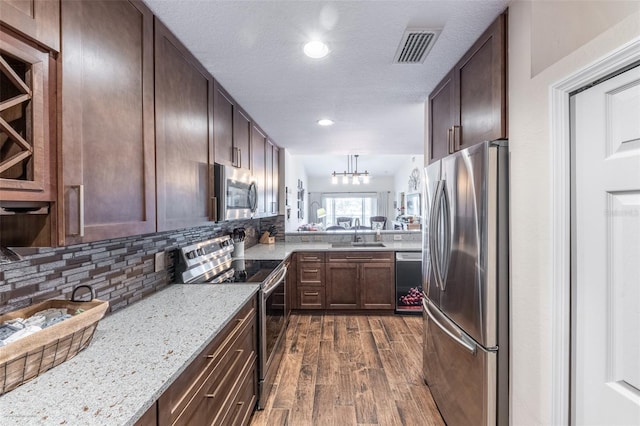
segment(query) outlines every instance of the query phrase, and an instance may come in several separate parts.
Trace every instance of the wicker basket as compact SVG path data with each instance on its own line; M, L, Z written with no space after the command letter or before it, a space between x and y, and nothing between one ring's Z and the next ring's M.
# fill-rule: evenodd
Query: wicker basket
M0 348L0 396L31 379L71 358L89 345L99 321L104 315L109 305L108 302L95 299L93 289L89 286L83 285L76 287L73 291L71 300L49 300L15 311L0 316L0 324L15 318L27 318L40 311L50 308L65 308L69 314L73 314L81 308L84 312L25 337ZM77 301L75 297L76 290L87 287L91 292L92 301Z

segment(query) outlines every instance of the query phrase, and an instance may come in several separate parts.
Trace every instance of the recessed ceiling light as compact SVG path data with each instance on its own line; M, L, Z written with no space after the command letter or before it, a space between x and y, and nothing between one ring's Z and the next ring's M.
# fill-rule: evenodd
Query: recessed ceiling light
M316 59L323 58L329 53L329 49L327 45L320 41L312 41L305 44L304 49L303 48L305 54L309 57Z
M321 119L317 121L317 124L321 126L330 126L334 124L334 121L330 119Z

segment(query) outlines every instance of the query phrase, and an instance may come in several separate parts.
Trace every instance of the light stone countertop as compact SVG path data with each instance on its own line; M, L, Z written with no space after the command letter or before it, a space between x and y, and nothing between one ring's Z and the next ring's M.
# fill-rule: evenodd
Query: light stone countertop
M310 242L298 243L280 242L273 244L258 244L245 250L244 259L251 260L283 260L293 252L300 251L420 251L423 244L419 241L383 241L384 247L343 247L333 248L330 242Z
M40 376L0 397L0 425L40 425L44 424L93 425L129 425L135 423L222 329L247 301L256 296L259 286L255 284L185 284L172 284L163 290L101 319L90 345L76 356Z

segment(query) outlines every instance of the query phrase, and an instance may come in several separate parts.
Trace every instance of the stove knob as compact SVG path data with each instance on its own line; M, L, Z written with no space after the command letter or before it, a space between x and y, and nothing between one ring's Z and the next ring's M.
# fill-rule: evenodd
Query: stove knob
M191 251L186 253L186 257L189 259L191 259L195 258L195 251Z
M201 256L205 254L205 252L203 248L200 248L196 250L196 253Z

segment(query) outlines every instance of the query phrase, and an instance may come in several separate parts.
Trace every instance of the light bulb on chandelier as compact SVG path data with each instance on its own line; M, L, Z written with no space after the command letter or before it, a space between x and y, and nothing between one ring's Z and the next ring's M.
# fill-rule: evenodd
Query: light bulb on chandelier
M334 171L331 175L331 180L332 184L338 184L338 178L342 175L342 184L350 184L350 177L352 185L366 184L370 184L370 175L368 171L362 172L358 172L358 168L357 164L359 155L348 155L348 159L347 170L341 173ZM353 160L355 157L355 167L353 167Z

